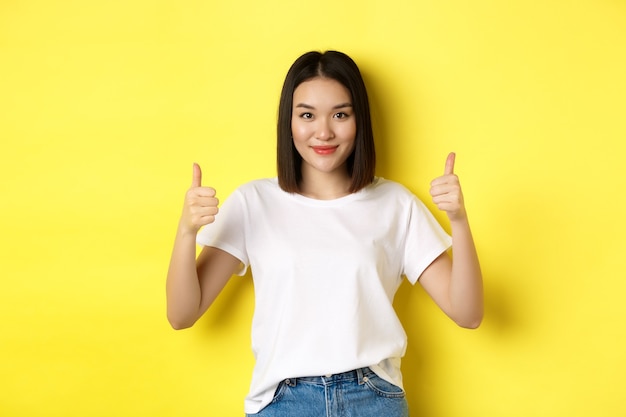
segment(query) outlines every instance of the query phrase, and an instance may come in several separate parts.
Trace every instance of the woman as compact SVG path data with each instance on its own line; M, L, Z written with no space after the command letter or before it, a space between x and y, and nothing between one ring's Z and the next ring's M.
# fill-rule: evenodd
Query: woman
M252 326L252 345L256 360L250 390L245 402L245 413L261 417L290 416L408 416L399 363L406 350L406 335L392 307L392 299L404 276L412 283L419 281L438 306L458 325L475 329L483 316L482 278L457 176L453 173L455 154L448 155L444 175L430 183L433 202L448 214L453 237L448 236L421 202L402 185L374 176L375 154L367 92L358 68L349 56L335 51L305 53L294 62L286 77L280 99L278 123L278 178L255 180L237 189L219 209L214 189L202 186L200 166L194 165L192 188L188 191L178 229L167 279L168 320L175 329L190 327L205 312L233 274L243 275L251 266L255 290L255 311ZM195 242L205 246L196 261ZM454 262L447 252L453 246Z

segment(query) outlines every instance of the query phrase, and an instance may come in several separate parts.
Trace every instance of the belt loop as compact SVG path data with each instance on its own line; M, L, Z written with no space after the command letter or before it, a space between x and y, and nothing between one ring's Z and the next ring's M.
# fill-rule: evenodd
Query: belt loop
M358 385L362 385L364 384L363 375L363 368L360 368L356 370L358 382Z

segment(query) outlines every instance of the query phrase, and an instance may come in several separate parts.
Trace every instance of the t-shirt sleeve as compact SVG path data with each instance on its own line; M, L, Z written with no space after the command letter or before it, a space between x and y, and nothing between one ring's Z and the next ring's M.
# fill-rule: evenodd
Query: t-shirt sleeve
M242 264L242 268L237 272L237 275L244 275L249 265L249 261L246 250L245 228L246 222L246 211L245 200L240 192L237 190L225 200L220 207L214 222L201 229L197 235L196 242L200 245L214 247L222 250L234 256L240 260Z
M426 206L416 197L414 197L411 204L407 229L407 236L404 255L404 274L411 283L415 284L423 272L438 256L451 247L452 241L451 237L447 234Z

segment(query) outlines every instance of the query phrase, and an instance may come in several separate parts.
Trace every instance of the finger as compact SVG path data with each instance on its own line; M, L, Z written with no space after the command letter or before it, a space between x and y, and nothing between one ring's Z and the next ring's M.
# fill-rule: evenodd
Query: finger
M432 180L430 186L433 187L439 187L443 186L454 187L458 187L460 186L458 177L454 174L448 175L443 174L445 175L443 175Z
M456 156L454 152L451 152L448 156L446 161L444 175L449 175L454 173L455 156Z
M192 187L199 187L201 186L201 182L202 174L199 164L195 163L193 165L193 172Z
M217 198L213 197L214 193L209 192L205 194L199 194L190 202L193 206L206 208L207 207L216 207L219 205L219 201Z

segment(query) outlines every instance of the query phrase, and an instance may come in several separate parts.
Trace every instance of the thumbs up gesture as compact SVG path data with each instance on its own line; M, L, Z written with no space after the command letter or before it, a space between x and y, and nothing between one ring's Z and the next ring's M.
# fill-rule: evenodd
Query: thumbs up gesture
M216 193L215 189L201 186L202 178L202 174L200 166L194 163L193 168L192 187L187 191L180 223L180 227L186 232L196 234L201 227L211 223L215 220L215 216L218 212L219 200L215 197Z
M440 210L445 211L451 221L464 219L466 215L461 187L458 177L454 173L455 153L450 153L447 158L445 166L444 175L437 178L432 181L430 191L434 203Z

